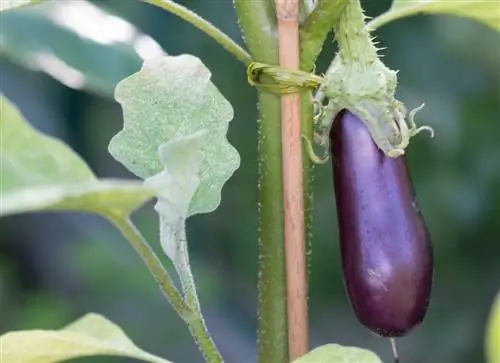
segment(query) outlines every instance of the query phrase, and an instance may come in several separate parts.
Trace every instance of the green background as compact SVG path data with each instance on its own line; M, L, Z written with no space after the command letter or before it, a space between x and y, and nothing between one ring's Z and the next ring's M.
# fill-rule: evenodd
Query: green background
M426 106L417 118L417 124L430 124L437 134L430 140L425 133L413 139L407 155L417 192L435 247L435 282L431 304L424 324L398 343L403 363L483 363L483 337L488 310L500 285L500 105L500 48L496 32L469 20L443 16L420 17L401 20L383 27L376 33L383 46L386 65L400 70L398 96L410 109L426 101ZM82 214L43 213L11 217L0 220L0 332L13 329L58 328L90 310L101 313L120 325L140 347L179 363L203 362L184 325L163 299L141 261L120 234L101 218ZM188 233L192 262L209 328L228 363L254 363L256 354L257 206L257 118L255 90L246 84L245 68L207 36L172 15L134 0L97 1L98 6L126 19L153 38L170 54L189 53L200 57L213 73L213 81L235 108L235 120L230 124L229 139L242 156L242 166L223 188L221 207L212 214L195 216L189 220ZM42 7L28 15L2 16L2 41L0 64L2 92L21 108L26 117L40 130L62 138L84 157L100 177L132 177L107 152L108 141L121 127L121 111L110 95L116 81L140 69L140 60L122 46L100 47L41 18ZM330 165L315 168L314 231L310 285L311 344L315 346L331 342L373 349L387 362L391 361L389 341L376 337L358 323L345 296L339 262L336 220ZM83 70L94 77L92 92L65 87L46 74L26 70L18 64L25 52L49 41L56 45L58 53L78 62ZM181 2L218 26L241 44L241 39L231 1L190 0ZM152 246L159 250L157 219L148 205L134 216ZM324 71L335 51L330 37L319 61L317 73ZM368 15L375 16L390 6L388 1L366 2ZM78 362L126 362L117 358L78 359Z

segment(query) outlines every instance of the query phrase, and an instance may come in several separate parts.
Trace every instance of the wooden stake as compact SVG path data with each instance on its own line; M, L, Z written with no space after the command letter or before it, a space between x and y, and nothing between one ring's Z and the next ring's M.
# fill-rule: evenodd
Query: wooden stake
M282 129L282 148L284 196L285 252L286 259L287 301L289 352L289 359L291 362L309 351L308 330L307 289L307 269L305 239L304 201L302 163L302 148L300 114L300 93L281 95ZM275 0L278 20L279 52L280 66L293 69L299 69L299 0Z

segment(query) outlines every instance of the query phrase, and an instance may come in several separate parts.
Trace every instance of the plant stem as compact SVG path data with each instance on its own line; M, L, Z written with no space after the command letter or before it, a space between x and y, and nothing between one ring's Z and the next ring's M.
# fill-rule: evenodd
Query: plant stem
M175 235L178 239L179 259L176 263L176 267L179 275L183 291L185 295L185 300L188 306L194 313L193 318L188 325L189 329L205 359L206 362L213 363L223 363L222 357L211 337L206 326L200 306L193 275L190 266L188 249L185 226L185 221L181 220L175 227L176 231Z
M287 300L289 359L292 361L307 353L309 344L308 337L307 286L307 269L305 243L305 233L302 162L301 124L300 119L300 93L281 95L282 158L283 162L284 212ZM280 66L292 69L299 69L299 0L276 0L276 9L278 21L279 52Z
M259 137L258 141L259 155L259 235L258 316L258 362L263 363L289 363L288 352L285 271L284 244L282 168L281 149L280 98L272 93L259 92ZM274 65L278 64L278 47L276 33L276 19L273 9L273 1L264 1L234 0L236 10L246 43L252 55L256 61Z
M348 1L349 0L318 0L313 11L306 20L300 31L300 44L301 52L300 56L301 62L301 69L310 72L313 70L315 62L320 52L329 32L335 27L338 22L341 13Z
M192 11L185 7L170 0L142 0L145 2L156 6L173 13L205 33L216 41L228 51L234 55L235 57L246 65L249 65L252 61L251 56L241 47L236 43L227 35L219 29L209 22Z
M402 8L391 9L381 14L367 23L366 26L370 31L372 31L388 23L401 18L406 17L420 13L427 6L427 2L415 2L414 5L401 7Z
M358 61L368 65L374 62L377 58L377 50L371 40L369 32L365 26L365 16L361 5L360 0L350 0L341 14L337 28L336 34L336 38L339 45L339 53L341 58L347 62L353 62Z
M163 266L159 258L149 244L144 239L140 232L130 220L120 215L107 215L108 219L120 230L123 235L130 243L139 255L149 269L161 290L176 312L184 319L190 319L193 313L186 303L174 284L168 273Z
M175 286L167 271L166 271L157 255L143 237L140 232L128 218L121 215L108 213L107 217L121 232L140 256L152 274L158 285L170 304L187 325L193 337L207 362L212 363L220 363L222 360L206 329L203 319L199 310L194 309L186 304L186 302Z
M312 251L313 223L313 195L314 173L314 164L308 156L306 147L303 142L302 155L306 155L302 161L302 168L304 187L304 205L306 249L307 271L308 278L310 276L310 270ZM311 140L313 139L313 108L312 99L313 101L312 91L308 90L303 90L300 94L301 110L300 114L301 124L301 132Z

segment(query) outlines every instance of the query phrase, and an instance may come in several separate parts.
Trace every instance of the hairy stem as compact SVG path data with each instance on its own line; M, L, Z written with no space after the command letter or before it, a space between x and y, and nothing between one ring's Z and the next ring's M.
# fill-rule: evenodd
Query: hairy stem
M122 233L139 255L150 271L167 300L178 314L186 323L193 337L207 362L212 363L221 363L223 361L206 329L204 321L198 308L189 306L178 291L168 273L157 255L146 241L140 232L128 218L118 215L109 214L107 217Z
M194 279L190 265L185 226L185 221L181 220L176 226L176 231L175 235L178 239L179 259L176 263L176 267L179 275L186 302L188 306L194 313L194 317L188 324L189 329L205 359L209 363L222 363L223 359L209 333L201 311L199 300Z
M289 362L288 355L287 322L285 275L283 204L280 110L280 98L274 94L259 92L259 137L258 141L259 157L259 229L258 322L258 362L263 363L282 363ZM278 47L276 31L276 19L272 1L262 1L234 0L235 6L246 43L252 55L256 61L274 65L278 65Z
M130 220L121 216L112 215L107 218L120 230L123 235L129 242L139 255L148 268L163 293L176 312L184 319L190 319L193 312L186 304L182 296L175 286L167 271L163 266L158 256L151 247L145 240L140 232Z
M304 200L302 166L301 130L300 113L300 93L281 95L282 157L283 161L284 216L287 300L288 324L289 359L293 361L306 353L309 345L308 332L307 287L307 270L305 240ZM291 69L299 69L299 0L275 0L278 23L279 47L280 66Z
M305 230L306 256L308 277L310 277L310 268L312 252L313 220L313 194L314 172L314 164L308 156L307 147L303 142L302 144L302 153L304 156L302 160L302 168L304 188L304 208ZM301 134L307 136L309 140L313 140L313 115L312 92L309 90L303 90L300 94L301 110L300 114L301 122Z
M373 62L377 59L377 50L371 40L369 32L365 26L365 16L361 5L360 0L350 0L347 4L341 14L338 25L336 28L336 38L339 45L339 53L341 58L347 62L356 61L369 64Z
M307 18L300 31L300 44L301 52L300 56L301 62L301 69L310 72L313 70L315 62L321 50L329 32L335 27L339 20L340 15L348 1L349 0L318 0L313 11Z
M252 60L251 56L241 47L222 31L206 20L187 8L170 0L142 0L145 2L156 6L173 13L205 33L216 41L239 60L246 65L250 64Z

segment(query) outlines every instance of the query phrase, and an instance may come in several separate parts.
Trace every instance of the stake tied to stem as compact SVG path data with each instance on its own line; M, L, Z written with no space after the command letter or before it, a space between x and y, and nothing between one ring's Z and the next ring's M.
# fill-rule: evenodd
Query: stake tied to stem
M257 62L252 62L247 69L247 79L250 84L260 90L277 94L289 94L299 92L300 90L305 88L314 89L323 83L323 77L310 73L298 70L285 68Z

